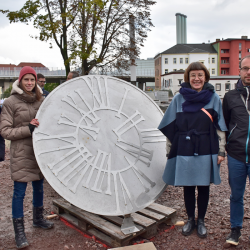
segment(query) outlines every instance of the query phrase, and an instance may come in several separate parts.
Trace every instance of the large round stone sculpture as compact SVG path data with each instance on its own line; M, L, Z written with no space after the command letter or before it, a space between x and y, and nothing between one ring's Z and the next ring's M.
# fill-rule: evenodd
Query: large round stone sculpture
M165 183L161 180L166 161L166 138L156 129L163 116L162 112L152 99L136 87L127 82L113 77L103 76L83 76L66 82L51 92L41 105L36 117L40 122L40 126L33 132L33 142L36 159L43 174L54 190L70 203L84 210L101 215L124 215L143 209L153 202L165 190Z

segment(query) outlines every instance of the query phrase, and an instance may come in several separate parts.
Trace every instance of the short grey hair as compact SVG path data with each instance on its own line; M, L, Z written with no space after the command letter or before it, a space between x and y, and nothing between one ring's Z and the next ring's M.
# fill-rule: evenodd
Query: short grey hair
M71 71L68 73L72 73L72 78L75 78L80 76L79 72L75 71Z
M247 58L250 58L250 55L246 55L248 56L243 57L240 62L239 64L239 68L241 68L242 61Z

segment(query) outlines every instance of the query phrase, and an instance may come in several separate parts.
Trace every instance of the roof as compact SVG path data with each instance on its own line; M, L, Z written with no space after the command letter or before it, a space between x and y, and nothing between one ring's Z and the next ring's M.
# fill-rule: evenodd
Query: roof
M26 62L22 62L18 64L17 67L22 67L26 66L35 67L45 67L43 64L39 63Z
M179 74L184 74L185 72L185 70L181 70L183 69L180 70L172 71L168 73L160 75L162 76L166 75Z
M12 69L16 67L16 65L14 64L0 64L0 68L11 68Z
M198 53L216 53L217 55L217 52L213 46L212 44L208 44L202 43L204 44L177 44L174 46L156 55L155 58L159 55L162 54L173 54Z
M240 38L226 38L228 39L220 40L220 42L223 41L228 41L237 40L241 40L250 41L250 39Z

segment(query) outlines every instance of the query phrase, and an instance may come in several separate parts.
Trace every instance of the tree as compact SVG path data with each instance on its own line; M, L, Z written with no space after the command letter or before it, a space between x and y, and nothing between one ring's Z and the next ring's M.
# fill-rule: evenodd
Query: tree
M65 65L67 74L70 69L70 65L80 66L82 75L86 75L95 68L101 69L103 72L112 69L128 69L130 56L133 54L138 57L140 52L140 48L147 37L147 33L153 25L150 18L150 7L157 2L150 0L27 0L23 7L18 11L12 12L8 10L0 10L5 13L11 22L19 22L30 23L32 20L34 27L40 30L40 36L36 38L45 41L54 40L57 45L60 49ZM130 46L129 39L129 19L132 15L135 21L135 33L134 46Z

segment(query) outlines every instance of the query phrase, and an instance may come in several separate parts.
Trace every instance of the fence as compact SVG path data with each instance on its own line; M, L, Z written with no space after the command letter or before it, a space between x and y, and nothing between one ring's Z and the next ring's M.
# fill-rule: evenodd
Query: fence
M45 76L66 76L66 72L65 69L54 68L38 67L33 67L36 72L36 73L40 73L44 75ZM9 67L0 67L0 77L18 77L20 72L22 68L23 67L7 68Z
M36 72L36 73L40 73L44 75L45 77L52 76L61 76L65 77L66 73L65 69L54 68L40 67L33 67ZM91 70L90 75L99 75L120 76L130 76L130 71L120 70L122 71L117 70L103 71L96 69L95 70ZM0 67L0 77L18 77L22 67ZM137 68L136 71L136 76L139 77L154 77L155 75L154 69L145 69Z

